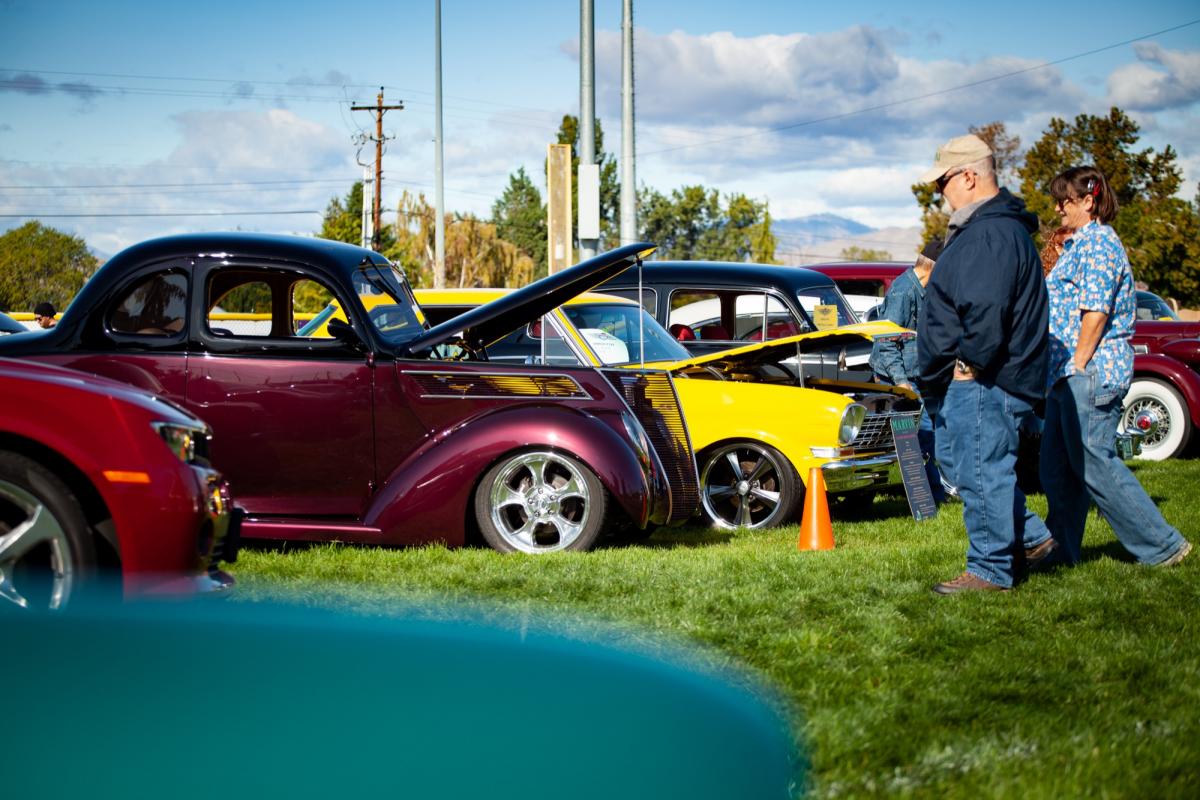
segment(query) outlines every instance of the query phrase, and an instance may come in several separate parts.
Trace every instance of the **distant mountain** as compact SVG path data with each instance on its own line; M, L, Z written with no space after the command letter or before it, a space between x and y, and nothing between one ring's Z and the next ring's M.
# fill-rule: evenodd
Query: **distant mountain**
M797 218L773 220L773 229L776 234L819 234L823 236L835 235L848 237L871 232L872 228L850 219L832 214L826 213Z
M877 229L838 215L826 213L797 218L772 220L772 229L777 238L776 256L778 260L786 264L798 265L840 260L843 249L854 247L886 253L887 260L909 261L914 258L921 240L920 226L883 228Z

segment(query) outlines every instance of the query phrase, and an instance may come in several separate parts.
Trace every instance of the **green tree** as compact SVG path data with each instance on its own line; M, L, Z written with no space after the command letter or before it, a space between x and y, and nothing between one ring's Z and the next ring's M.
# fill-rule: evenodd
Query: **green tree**
M49 301L60 310L64 308L98 267L100 263L89 251L83 239L31 221L0 235L0 310L31 310L38 302Z
M641 237L657 245L656 258L737 261L754 261L762 263L774 263L776 240L771 230L771 219L766 202L755 201L741 194L730 194L723 199L717 190L698 185L681 187L666 195L648 187L640 192Z
M1139 125L1114 106L1106 116L1079 115L1070 123L1054 117L1041 137L1027 153L1020 173L1022 193L1030 210L1039 215L1044 229L1053 230L1061 223L1047 189L1053 177L1070 167L1091 164L1104 172L1121 206L1113 225L1124 245L1136 278L1146 282L1152 290L1190 305L1200 303L1200 218L1195 205L1176 196L1183 184L1174 149L1168 145L1160 153L1151 148L1138 149Z
M864 248L856 246L850 246L843 249L840 254L842 259L853 262L863 262L892 261L891 253L887 251Z
M620 184L617 174L617 164L614 156L605 152L603 148L603 131L601 121L597 117L594 129L594 149L600 174L600 225L601 231L600 250L615 247L619 241L619 222ZM579 124L578 118L572 115L564 115L557 134L557 144L568 144L572 146L572 208L578 210ZM574 225L574 244L578 247L577 225Z
M354 244L361 244L362 239L363 181L356 181L344 199L335 197L331 199L323 215L322 228L318 236L322 238ZM388 225L382 223L380 235L380 252L385 254L395 246L395 235Z
M547 245L546 209L539 191L521 166L516 173L510 174L508 185L499 199L492 205L492 221L500 238L512 243L530 258L535 267L535 275L540 276L547 274Z
M1019 136L1009 134L1004 123L1000 121L994 121L984 125L969 127L969 132L978 136L992 149L996 167L997 179L1001 186L1009 186L1015 183L1021 161ZM921 209L922 227L922 245L935 238L944 238L948 230L949 214L944 210L943 205L932 184L913 184L911 189Z

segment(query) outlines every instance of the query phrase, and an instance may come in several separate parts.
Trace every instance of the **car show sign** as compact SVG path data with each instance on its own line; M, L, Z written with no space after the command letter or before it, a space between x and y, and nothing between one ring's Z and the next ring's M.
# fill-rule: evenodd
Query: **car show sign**
M919 445L916 420L910 417L895 417L890 420L901 476L912 515L918 521L935 517L937 513L937 508L925 470L924 457Z

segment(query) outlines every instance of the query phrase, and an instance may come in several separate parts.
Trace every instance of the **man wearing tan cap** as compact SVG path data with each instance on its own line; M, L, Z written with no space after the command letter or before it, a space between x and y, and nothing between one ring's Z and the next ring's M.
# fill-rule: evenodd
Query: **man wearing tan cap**
M937 151L933 167L921 176L921 182L932 183L952 209L946 246L927 287L917 335L920 390L933 417L937 436L949 442L969 540L966 572L934 587L938 594L1010 589L1025 560L1038 560L1055 547L1044 522L1026 509L1024 496L1016 484L1018 429L1032 418L1035 405L1042 403L1047 365L1048 307L1039 254L1030 235L1039 228L1037 217L1026 210L1023 202L997 184L992 149L975 135L950 140Z

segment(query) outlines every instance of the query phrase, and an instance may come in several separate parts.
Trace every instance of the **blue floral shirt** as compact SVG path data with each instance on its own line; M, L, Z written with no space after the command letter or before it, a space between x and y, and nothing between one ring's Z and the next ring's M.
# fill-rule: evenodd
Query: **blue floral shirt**
M1061 378L1075 373L1073 358L1080 331L1082 311L1099 311L1109 315L1100 340L1087 367L1097 375L1096 402L1102 403L1125 395L1132 380L1133 353L1130 341L1134 326L1136 307L1132 273L1124 247L1112 227L1094 221L1079 229L1065 244L1063 253L1047 279L1049 298L1050 367L1048 375L1048 388Z

